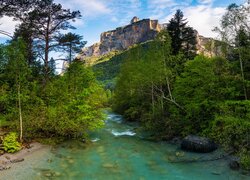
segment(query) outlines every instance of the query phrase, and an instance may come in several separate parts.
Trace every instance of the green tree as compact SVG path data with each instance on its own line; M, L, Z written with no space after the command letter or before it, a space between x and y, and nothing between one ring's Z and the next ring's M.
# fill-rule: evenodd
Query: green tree
M74 56L78 53L79 53L86 43L86 41L81 40L84 38L81 36L70 32L66 34L59 37L59 43L62 47L62 49L68 53L68 56L66 60L70 65L72 61Z
M44 80L46 85L49 78L50 71L49 64L50 59L49 54L52 51L56 51L60 45L58 39L61 30L66 30L70 28L74 28L70 23L70 21L74 21L76 18L80 18L81 16L79 11L72 11L72 12L68 9L64 9L61 4L57 4L52 1L54 0L47 0L43 1L37 1L33 4L32 8L28 13L24 13L20 15L14 13L15 19L21 21L21 25L19 29L19 34L24 36L29 43L30 41L29 37L32 37L33 41L33 46L30 50L36 50L36 55L39 59L43 61L44 67Z
M113 98L113 109L118 112L124 115L127 120L139 121L142 122L144 128L161 136L170 137L174 134L173 127L173 122L169 118L169 107L174 106L178 108L182 108L175 100L175 98L172 93L174 80L183 68L183 59L178 56L171 56L171 42L167 31L163 31L159 35L156 40L139 45L132 48L124 55L125 61L122 65L118 78Z
M245 77L247 72L245 69L246 64L249 64L249 53L247 53L250 49L249 45L250 37L249 13L250 7L249 3L241 5L238 5L234 3L230 5L229 5L227 9L227 11L224 15L221 20L220 28L216 26L215 31L216 31L220 34L222 41L226 42L228 45L228 49L231 49L229 56L233 57L239 61L239 67L242 80L242 87L245 100L248 100L247 83Z
M176 101L184 107L184 111L177 111L177 117L173 111L173 117L175 117L177 121L179 121L184 129L182 133L186 134L193 133L199 133L207 128L210 122L214 118L215 114L219 110L218 106L226 100L232 99L238 94L233 85L234 79L230 74L229 64L226 59L220 58L212 58L212 59L201 56L197 56L193 61L188 61L185 68L184 72L177 79L174 86L174 94Z
M19 1L9 0L0 0L0 18L5 15L6 16L15 16L21 18L23 15L24 14L28 12L29 10L34 4L37 0L23 0ZM3 34L12 38L12 35L8 32L1 30L0 29L0 34Z
M195 56L196 52L196 44L197 44L196 40L196 36L197 32L192 28L187 26L187 23L185 18L184 20L184 16L181 10L177 10L174 16L169 22L167 26L167 29L171 38L172 42L171 44L174 56L181 52L185 54L186 56L187 57L191 59Z
M25 123L26 127L29 131L29 136L34 137L72 137L70 138L79 137L86 138L89 131L91 131L101 127L104 125L104 116L102 109L107 98L104 90L96 81L94 74L90 69L84 67L81 62L73 62L63 76L55 76L46 86L42 95L41 99L37 98L35 104L32 109L29 109L29 113L25 113Z
M5 52L4 50L4 55L5 59L2 59L5 61L5 65L2 79L1 84L2 87L6 87L11 93L6 95L7 96L9 100L13 99L12 104L12 108L14 108L14 118L18 118L15 114L15 108L19 109L18 110L19 127L20 131L20 141L22 141L23 133L23 123L22 102L25 101L27 94L28 79L30 74L30 70L26 61L26 47L24 43L20 38L18 41L15 41L11 42L11 44L7 46ZM17 107L15 107L15 101L18 103Z

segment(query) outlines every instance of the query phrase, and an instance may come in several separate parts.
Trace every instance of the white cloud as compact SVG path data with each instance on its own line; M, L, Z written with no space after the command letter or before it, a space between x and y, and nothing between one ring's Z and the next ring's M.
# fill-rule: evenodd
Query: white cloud
M81 14L85 17L91 18L92 17L96 17L100 15L109 14L111 13L111 10L108 5L110 1L110 0L73 0L67 1L61 0L57 0L54 2L59 3L61 3L62 4L64 8L68 8L74 10L79 10L84 13Z
M212 4L214 0L198 0L198 3L203 4Z
M17 23L17 22L12 20L14 19L6 16L5 16L1 18L0 19L0 30L2 30L11 34L12 36L14 31L15 30L15 26ZM2 34L0 34L0 38L6 38L6 36Z
M172 13L168 15L161 19L160 20L161 23L167 23L172 18L175 13L177 8L179 8L183 11L184 15L184 18L187 18L188 24L190 26L197 30L201 35L208 37L216 37L217 35L216 33L211 30L215 27L219 26L220 20L222 16L225 12L227 8L221 7L213 7L213 0L199 0L197 5L193 6L189 5L185 5L173 7L170 11Z
M151 15L150 18L153 19L159 19L163 18L166 14L166 10L167 12L169 8L172 8L176 6L178 4L173 0L148 0L147 5L148 5L148 9Z
M217 34L211 30L215 27L218 26L219 26L220 20L223 14L225 13L226 9L221 7L214 7L202 5L198 5L200 6L192 7L188 7L184 9L183 8L184 16L188 19L189 23L188 24L192 27L194 27L199 33L200 34L209 37L216 37Z

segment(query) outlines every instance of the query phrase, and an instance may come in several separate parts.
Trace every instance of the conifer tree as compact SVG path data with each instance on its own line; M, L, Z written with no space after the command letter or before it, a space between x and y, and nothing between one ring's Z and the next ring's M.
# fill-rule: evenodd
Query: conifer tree
M196 51L196 31L192 28L187 26L187 22L181 10L177 10L173 18L170 20L168 26L167 24L167 29L171 38L172 42L171 44L174 56L181 52L185 54L188 58L192 59L195 55Z

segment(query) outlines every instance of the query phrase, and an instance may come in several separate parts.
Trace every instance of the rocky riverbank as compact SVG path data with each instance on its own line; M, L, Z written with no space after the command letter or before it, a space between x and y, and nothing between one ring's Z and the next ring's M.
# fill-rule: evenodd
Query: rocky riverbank
M32 143L28 146L17 152L13 154L6 153L0 156L0 179L5 178L5 179L9 177L14 177L14 175L16 171L20 171L25 166L27 169L27 164L29 164L28 168L35 164L36 160L42 159L43 154L49 152L50 148L50 146L45 145L35 142L33 143Z

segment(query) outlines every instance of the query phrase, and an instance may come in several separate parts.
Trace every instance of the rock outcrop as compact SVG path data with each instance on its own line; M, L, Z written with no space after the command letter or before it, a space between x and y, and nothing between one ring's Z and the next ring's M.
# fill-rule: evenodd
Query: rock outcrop
M112 51L123 50L124 50L131 46L135 44L141 43L146 41L154 39L158 33L161 29L161 27L157 20L153 20L147 19L139 20L139 18L135 17L134 17L129 25L123 27L119 27L114 30L109 31L101 33L100 42L96 43L89 47L83 49L82 53L77 57L80 59L84 59L84 57L87 57L98 56L106 54Z
M146 41L154 39L159 32L167 25L165 24L159 25L158 20L154 20L146 19L140 20L135 16L131 21L129 25L123 27L119 27L114 30L103 32L100 37L100 42L96 43L89 47L83 49L83 50L77 57L77 59L84 60L88 59L88 57L98 57L107 54L112 51L116 51L125 50L131 46L135 44L142 43ZM219 55L221 49L215 45L216 41L211 38L207 38L200 35L196 32L197 40L197 54L203 54L210 57L212 56Z

